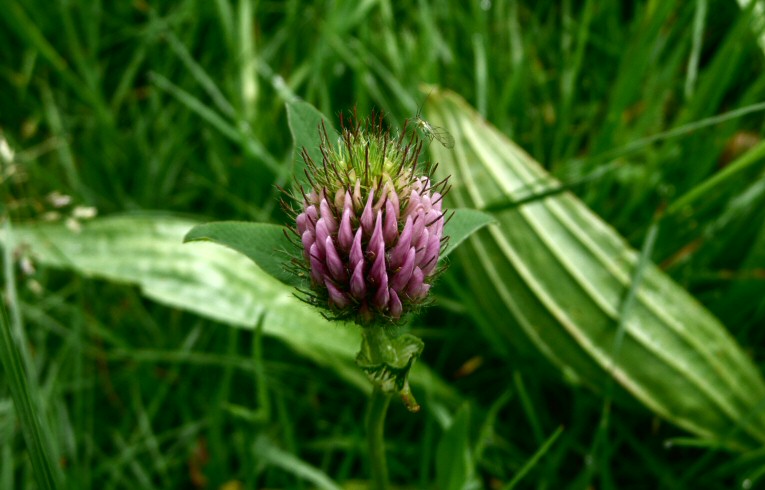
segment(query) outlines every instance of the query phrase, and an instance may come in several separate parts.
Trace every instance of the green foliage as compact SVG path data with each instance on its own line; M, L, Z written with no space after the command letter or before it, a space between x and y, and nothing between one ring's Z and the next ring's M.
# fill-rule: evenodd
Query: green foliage
M285 236L286 229L282 226L264 223L244 222L235 222L215 222L198 225L191 229L184 238L184 242L208 241L225 246L245 255L258 265L261 269L283 283L297 287L303 286L302 282L298 276L290 272L286 267L291 252L287 249L290 245Z
M370 390L363 376L352 363L362 338L356 329L348 325L337 326L326 320L316 311L292 296L292 288L274 281L283 270L270 247L279 245L283 236L281 227L254 223L213 223L197 225L187 220L158 215L150 217L119 217L99 219L85 225L81 231L74 232L59 224L19 227L13 234L18 243L24 243L41 265L68 268L86 275L140 286L143 294L156 301L241 328L254 329L259 320L263 322L263 333L278 338L302 355L331 369L361 390ZM412 378L415 383L427 383L447 400L457 400L455 393L422 367L414 371ZM223 248L196 243L181 247L182 241L215 241L236 250L246 249L245 257L257 253L255 261L261 268L255 268L243 257ZM249 239L263 246L254 248Z
M184 242L207 241L223 245L239 252L251 259L264 271L283 283L296 287L305 287L304 281L287 267L292 251L288 249L293 248L284 235L286 229L282 226L263 223L226 221L207 223L194 226L184 238ZM439 258L445 259L455 248L472 234L495 220L491 215L474 209L458 209L450 210L453 214L445 227L445 235L451 237L448 244Z
M51 490L62 488L63 478L61 470L56 461L57 448L53 444L47 422L43 417L44 407L37 382L35 368L31 361L20 315L16 311L13 327L4 303L0 303L0 360L15 406L15 415L20 421L27 446L35 478L40 488ZM5 293L12 299L16 294L9 247L5 245L4 252L5 275L7 280ZM3 230L7 240L11 230L7 221ZM13 413L6 417L13 419Z
M478 210L469 208L457 208L450 211L453 213L446 224L444 234L449 237L449 241L439 259L443 259L453 252L461 243L474 233L488 225L496 222L493 216Z
M731 340L723 325L653 264L639 263L637 253L574 196L564 193L496 214L498 225L472 239L460 262L478 261L465 270L478 303L482 306L493 334L518 344L523 337L560 368L592 388L603 389L611 378L659 415L721 445L754 448L765 442L765 414L757 411L765 396L765 381L740 347ZM427 107L433 122L449 130L460 144L453 153L433 146L434 158L441 162L440 170L455 179L451 196L458 205L481 207L490 202L520 200L525 188L541 182L553 187L560 186L526 154L488 125L481 125L477 114L455 95L432 93Z
M368 471L363 444L364 376L352 362L360 340L349 327L331 325L290 296L290 290L229 249L205 243L180 243L196 223L224 220L284 223L277 186L289 187L296 160L287 104L316 106L335 126L338 112L381 110L394 131L425 102L422 82L453 90L500 132L497 149L513 140L551 175L513 190L513 200L492 202L499 221L478 232L482 237L509 234L507 216L539 212L547 201L570 200L573 193L627 242L714 314L729 332L727 341L713 334L714 346L742 345L734 360L721 355L709 379L708 393L718 393L731 362L763 368L765 307L765 180L761 146L765 82L758 2L654 2L543 2L423 0L407 6L388 1L284 2L51 2L6 0L0 24L0 150L0 215L13 221L14 235L30 245L6 250L3 302L22 319L26 339L15 343L35 368L14 379L6 365L0 380L0 488L39 488L37 467L60 468L67 487L76 488L275 488L366 488ZM465 402L470 413L466 443L478 483L487 488L757 488L765 474L762 449L733 454L662 420L616 384L585 389L517 339L506 339L513 317L486 308L489 284L470 282L480 262L468 250L449 256L449 268L434 287L437 302L411 326L427 345L412 371L413 390L424 410L415 416L391 402L385 450L394 487L435 488L445 472L438 449ZM641 308L641 289L652 286L657 271L633 255L621 280L592 294L635 298L627 312ZM709 338L708 314L684 318L695 345ZM624 332L619 359L631 350L633 323L621 321L606 333ZM95 206L105 219L87 223L74 216L76 206ZM468 118L452 136L486 132L485 122ZM430 147L432 160L459 156L463 143L448 154L436 141ZM30 435L53 449L45 464ZM729 392L754 397L743 377ZM761 403L735 423L761 418ZM684 315L665 300L657 297L663 313ZM34 395L28 412L19 393L26 386ZM721 414L731 421L751 400ZM544 337L544 343L570 345L570 338ZM721 420L703 407L695 420ZM38 432L21 417L33 415L42 423ZM439 127L445 125L426 109L422 118ZM678 398L685 388L674 386L663 398ZM604 379L604 369L597 365L589 379ZM552 245L569 256L568 241ZM580 315L579 304L566 308L567 315ZM522 309L536 303L513 297ZM50 193L72 196L68 205ZM503 181L480 184L494 190Z
M472 446L470 442L470 412L469 405L465 404L457 411L449 426L445 429L436 449L436 481L439 488L446 490L461 490L468 488L475 487L475 465L472 454Z
M306 164L301 152L305 150L309 156L317 165L321 165L323 158L320 149L321 142L320 131L327 131L327 135L334 135L335 131L332 123L312 105L303 101L291 101L286 104L286 110L288 117L289 125L295 148L295 157L293 174L297 183L303 184L304 188L309 188L305 172Z

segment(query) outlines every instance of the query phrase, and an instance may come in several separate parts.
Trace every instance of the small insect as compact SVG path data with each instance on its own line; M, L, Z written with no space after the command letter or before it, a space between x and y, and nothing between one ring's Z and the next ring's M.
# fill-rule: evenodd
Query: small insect
M451 149L455 147L455 138L444 128L432 125L427 121L421 117L421 112L422 106L420 106L416 114L412 119L415 124L427 139L428 138L431 142L435 139L446 148Z

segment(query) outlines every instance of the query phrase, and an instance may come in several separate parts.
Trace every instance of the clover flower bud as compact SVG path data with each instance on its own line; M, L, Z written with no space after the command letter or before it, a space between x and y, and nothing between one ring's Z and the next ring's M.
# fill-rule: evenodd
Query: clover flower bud
M340 138L333 144L325 128L320 127L322 162L315 162L304 149L302 155L306 165L307 186L300 188L293 230L298 239L293 241L301 248L301 257L296 263L304 276L310 278L310 289L305 299L314 304L327 308L335 318L351 319L364 326L379 323L395 323L426 301L431 286L439 271L438 260L446 239L443 235L445 217L441 202L446 189L446 181L432 184L429 165L420 164L419 159L423 145L415 131L407 131L406 123L399 137L392 137L389 130L383 128L382 116L373 116L361 123L355 115L350 122L343 125Z

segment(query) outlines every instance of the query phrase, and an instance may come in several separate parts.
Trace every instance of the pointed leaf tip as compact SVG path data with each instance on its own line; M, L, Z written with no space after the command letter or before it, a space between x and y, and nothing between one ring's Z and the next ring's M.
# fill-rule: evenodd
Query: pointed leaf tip
M496 219L492 215L485 212L469 208L458 208L453 210L453 214L444 227L444 235L449 237L449 242L439 258L443 259L448 255L471 235L489 224L496 223Z
M321 140L319 129L322 123L330 136L338 134L329 119L313 106L305 101L297 100L286 103L288 121L295 148L293 174L297 184L307 184L304 172L305 166L301 153L304 148L308 155L317 163L322 162L322 155L320 149Z

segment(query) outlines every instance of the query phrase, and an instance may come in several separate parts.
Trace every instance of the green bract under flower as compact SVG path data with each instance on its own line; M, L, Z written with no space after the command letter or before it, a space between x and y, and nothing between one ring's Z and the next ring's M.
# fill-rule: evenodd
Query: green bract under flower
M444 218L442 198L446 188L446 180L434 185L430 177L430 166L418 163L423 145L416 133L405 129L395 138L383 126L382 117L372 117L361 124L356 117L343 126L340 138L333 143L324 127L320 128L322 162L316 162L303 150L309 188L301 188L297 199L301 207L295 214L294 232L299 238L303 257L295 262L301 273L310 278L309 302L327 308L334 317L352 319L362 325L394 323L425 301L438 271L438 259L447 238L443 236Z

